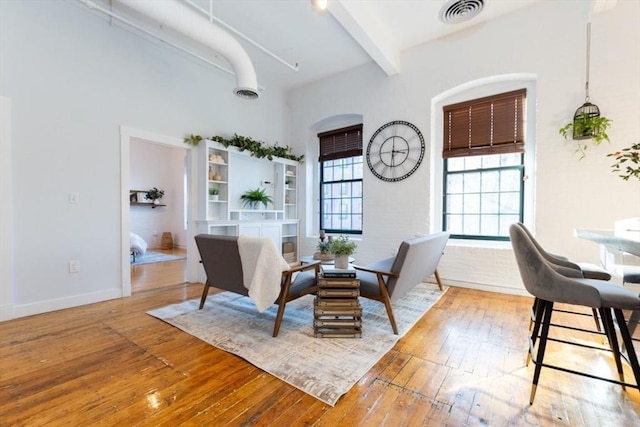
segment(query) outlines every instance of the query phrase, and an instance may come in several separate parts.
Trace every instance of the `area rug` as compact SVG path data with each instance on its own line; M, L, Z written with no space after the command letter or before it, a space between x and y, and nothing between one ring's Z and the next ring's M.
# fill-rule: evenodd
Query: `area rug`
M135 263L132 259L131 265L138 265L156 263L162 262L179 260L186 259L186 256L178 256L156 252L151 251L147 251L143 256L137 255L135 259Z
M150 311L148 313L216 347L241 357L261 369L332 406L395 345L443 294L435 284L421 283L401 299L393 304L399 335L393 333L383 304L369 299L359 298L363 309L363 338L315 338L313 331L313 306L314 296L308 295L288 303L278 337L273 338L272 334L277 308L275 304L263 313L258 313L251 299L227 291L208 296L204 309L198 310L199 300L191 300Z

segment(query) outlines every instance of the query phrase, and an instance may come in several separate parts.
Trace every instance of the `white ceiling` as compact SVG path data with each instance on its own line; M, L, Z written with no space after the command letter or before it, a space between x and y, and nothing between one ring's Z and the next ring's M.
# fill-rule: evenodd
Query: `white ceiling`
M189 1L207 11L212 10L214 16L259 44L279 58L278 60L236 35L250 56L256 70L259 85L266 90L290 89L373 61L380 66L381 72L390 75L403 72L399 54L404 50L449 34L477 25L485 25L493 19L544 0L484 0L484 10L476 17L467 22L456 24L444 24L439 19L439 13L446 0L329 0L329 10L322 14L313 9L310 0L180 0L188 6ZM229 68L224 59L200 46L196 46L174 34L174 39L212 61ZM117 0L93 0L105 5L114 11L131 17L131 13L119 7ZM615 0L592 0L594 5L615 2ZM153 31L160 32L165 31L156 25ZM141 19L146 26L154 25ZM213 67L212 72L222 73Z
M270 90L272 84L286 89L298 86L374 61L381 63L396 60L395 68L387 65L382 71L391 74L402 71L399 61L400 54L403 50L468 27L481 24L496 17L530 5L541 0L485 0L484 10L475 18L463 24L443 24L437 17L446 0L329 0L328 12L319 13L313 9L310 0L213 0L212 9L215 16L263 46L292 65L298 64L298 71L294 71L243 40L240 40L251 57L257 72L258 83ZM209 11L210 0L191 0Z

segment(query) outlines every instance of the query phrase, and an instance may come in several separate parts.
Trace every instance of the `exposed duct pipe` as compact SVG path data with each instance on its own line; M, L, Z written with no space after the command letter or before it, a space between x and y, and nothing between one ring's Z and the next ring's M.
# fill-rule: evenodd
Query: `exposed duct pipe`
M219 53L229 62L235 73L237 86L233 91L237 96L248 99L254 99L258 98L257 78L253 65L248 55L236 39L231 36L228 32L201 16L196 12L172 0L155 1L151 0L116 0L121 4L158 22L163 26L179 32Z
M260 44L245 35L220 19L213 15L213 5L212 0L209 1L209 12L196 4L191 0L185 0L183 1L206 16L207 16L210 22L214 21L224 28L245 40L271 57L292 70L297 72L299 69L298 64L293 65L289 63Z

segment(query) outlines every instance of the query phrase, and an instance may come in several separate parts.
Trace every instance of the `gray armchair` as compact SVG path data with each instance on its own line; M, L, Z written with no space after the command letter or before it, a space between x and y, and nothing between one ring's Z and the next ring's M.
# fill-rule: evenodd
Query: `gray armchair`
M238 237L200 234L195 239L207 277L204 287L199 308L202 309L211 286L222 290L248 296L248 289L244 287L242 266L238 246ZM285 309L286 303L302 296L316 292L317 278L320 266L320 261L302 265L282 272L281 291L276 301L279 306L274 326L273 337L278 335Z
M436 273L438 264L449 237L449 232L441 232L435 234L406 240L401 243L396 256L382 260L363 266L353 265L358 271L358 278L360 282L360 292L361 296L379 301L385 304L386 309L394 334L399 334L393 313L392 303L397 300L426 278ZM438 283L441 288L439 277L437 276Z

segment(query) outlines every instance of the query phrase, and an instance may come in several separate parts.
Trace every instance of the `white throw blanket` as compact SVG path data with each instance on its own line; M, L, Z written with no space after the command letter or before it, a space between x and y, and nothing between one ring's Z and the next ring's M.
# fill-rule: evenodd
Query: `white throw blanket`
M238 247L242 266L244 282L244 286L248 289L248 293L258 308L259 312L266 310L279 296L281 288L281 284L282 272L291 268L278 251L271 239L265 238L248 237L242 235L238 237Z

